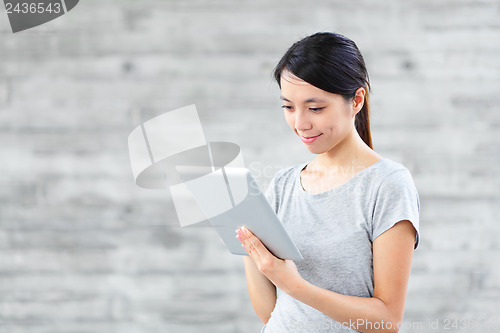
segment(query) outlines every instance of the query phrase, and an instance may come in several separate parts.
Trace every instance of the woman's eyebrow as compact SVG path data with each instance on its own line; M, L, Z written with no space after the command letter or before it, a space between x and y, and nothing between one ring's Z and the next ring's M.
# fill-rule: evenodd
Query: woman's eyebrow
M325 103L326 101L322 99L314 97L312 98L310 98L304 101L304 103ZM291 101L286 98L282 96L280 96L280 99L288 102L292 103Z

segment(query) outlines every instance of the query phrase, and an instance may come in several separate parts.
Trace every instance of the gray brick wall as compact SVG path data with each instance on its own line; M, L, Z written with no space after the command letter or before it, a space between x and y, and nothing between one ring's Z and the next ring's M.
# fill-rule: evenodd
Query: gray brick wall
M481 321L500 321L499 217L500 189L500 109L500 1L317 1L312 5L300 1L248 1L84 0L68 14L42 26L12 35L5 12L0 13L0 331L12 333L127 332L256 332L262 327L249 302L241 257L229 255L213 230L204 227L178 228L169 192L144 190L134 186L128 156L127 135L141 121L185 105L196 104L208 139L239 143L246 162L264 188L276 170L312 157L290 132L279 108L278 89L270 77L273 66L292 42L317 31L338 31L355 40L365 57L372 81L372 129L375 151L406 165L411 170L421 198L421 247L415 252L406 308L404 332L432 332L448 330L464 332L495 332ZM454 320L467 320L468 328L453 328ZM274 138L267 143L261 136Z

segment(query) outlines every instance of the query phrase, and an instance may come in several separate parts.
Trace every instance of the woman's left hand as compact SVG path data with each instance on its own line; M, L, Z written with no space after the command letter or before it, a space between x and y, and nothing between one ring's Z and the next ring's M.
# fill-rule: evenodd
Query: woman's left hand
M267 277L272 283L283 291L289 294L298 288L304 280L300 275L294 262L289 259L280 259L273 255L255 235L250 230L245 227L242 227L236 230L237 237L246 251L255 263L259 271Z

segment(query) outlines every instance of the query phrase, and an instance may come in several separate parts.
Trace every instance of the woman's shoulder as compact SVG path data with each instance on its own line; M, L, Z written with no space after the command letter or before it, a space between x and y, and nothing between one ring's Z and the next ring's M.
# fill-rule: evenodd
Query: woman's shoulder
M413 179L410 170L403 164L389 158L383 158L378 169L376 180L377 185L380 186L383 184L389 184L410 185L414 186Z
M399 171L404 170L409 172L409 170L405 165L390 158L384 157L383 159L379 161L381 165L380 169L382 172L382 176L391 174L392 173Z
M370 167L367 168L362 174L362 180L367 186L366 182L370 183L370 187L378 188L383 184L395 183L401 185L407 184L414 185L412 176L410 170L405 165L390 158L384 157L383 158ZM300 170L304 168L308 162L302 162L282 168L277 171L272 178L271 183L273 186L282 189L293 184L299 176Z

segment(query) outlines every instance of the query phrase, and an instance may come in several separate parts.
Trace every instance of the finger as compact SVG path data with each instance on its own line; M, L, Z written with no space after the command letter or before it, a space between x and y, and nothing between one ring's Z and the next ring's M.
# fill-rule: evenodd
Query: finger
M253 254L252 248L250 248L250 245L248 241L248 237L244 235L243 231L240 227L239 229L236 229L235 232L237 233L236 238L240 241L242 246L247 253L252 257L252 252Z
M255 236L246 234L247 235L242 235L242 243L244 247L251 256L256 260L258 260L259 254L259 252L257 252L255 247L254 244L253 239L257 239Z
M258 238L249 231L248 228L242 227L236 230L236 231L238 235L236 237L239 239L247 253L255 260L258 260L259 255L259 251L258 253L256 247L254 244L253 240L258 240Z
M264 245L259 238L254 235L248 228L242 226L245 243L245 244L251 251L258 254L259 256L264 257L271 255L272 257L272 254Z

